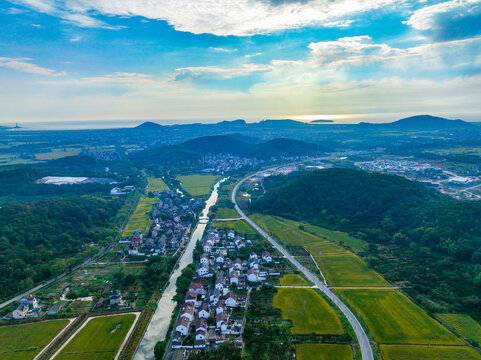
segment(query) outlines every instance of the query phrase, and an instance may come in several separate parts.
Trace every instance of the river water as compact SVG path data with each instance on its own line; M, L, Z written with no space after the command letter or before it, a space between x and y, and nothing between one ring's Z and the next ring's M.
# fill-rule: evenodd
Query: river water
M208 220L208 214L211 206L216 204L218 196L218 189L221 183L227 179L222 179L215 184L212 192L203 210L198 223L192 234L188 244L184 252L179 261L179 266L172 274L169 280L169 284L163 293L161 298L158 303L157 308L154 314L134 357L134 360L151 360L155 359L153 350L157 342L165 339L176 304L172 299L176 294L176 280L181 275L181 271L188 265L193 262L193 251L198 240L202 239Z

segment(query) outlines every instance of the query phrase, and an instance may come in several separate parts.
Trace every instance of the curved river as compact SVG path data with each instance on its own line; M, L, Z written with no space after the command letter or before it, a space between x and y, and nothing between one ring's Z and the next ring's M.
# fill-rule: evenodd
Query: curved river
M219 180L215 185L212 192L203 210L198 223L192 234L187 246L179 261L177 269L173 272L169 280L169 283L157 305L156 310L143 337L135 355L133 360L151 360L155 359L154 354L154 348L157 342L165 339L176 304L173 299L176 294L176 280L181 275L181 271L188 265L193 262L193 251L198 240L202 239L208 220L208 214L211 207L217 202L218 194L218 189L220 185L226 178Z

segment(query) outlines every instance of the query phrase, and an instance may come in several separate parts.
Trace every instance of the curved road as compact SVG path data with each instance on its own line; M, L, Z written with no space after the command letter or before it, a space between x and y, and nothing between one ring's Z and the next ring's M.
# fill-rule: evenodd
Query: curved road
M345 316L353 328L359 343L363 360L374 360L372 349L368 338L359 321L349 308L342 302L343 301L325 285L313 274L302 265L269 235L244 213L239 206L236 199L236 194L239 187L246 180L255 175L255 174L247 177L238 182L232 192L232 201L234 204L236 209L243 219L249 223L254 228L276 248L281 253L300 271L322 291L325 295L331 299Z

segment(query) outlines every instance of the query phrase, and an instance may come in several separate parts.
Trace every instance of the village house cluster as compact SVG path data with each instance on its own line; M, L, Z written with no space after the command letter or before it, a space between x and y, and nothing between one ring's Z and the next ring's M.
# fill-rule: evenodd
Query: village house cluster
M240 169L245 166L251 166L253 167L264 164L264 160L255 158L250 158L234 156L229 154L210 154L203 157L202 160L203 168L202 172L222 173L226 172Z
M268 283L268 277L281 275L276 269L276 263L268 250L258 253L249 250L254 248L252 241L243 238L232 230L224 231L211 228L203 239L202 245L203 251L196 265L196 274L185 296L178 319L175 323L171 346L172 349L191 349L195 352L201 350L209 350L228 340L234 342L238 347L243 347L242 333L244 322L244 311L248 303L249 289ZM242 256L244 260L237 257Z
M196 211L202 208L202 202L197 199L189 199L180 193L172 191L165 190L161 192L153 192L152 195L159 199L157 203L153 205L151 212L153 223L149 233L143 233L140 231L135 231L131 238L121 239L120 243L130 244L129 248L122 252L125 256L125 251L130 256L138 256L161 255L171 254L178 250L188 238L193 220L194 221Z

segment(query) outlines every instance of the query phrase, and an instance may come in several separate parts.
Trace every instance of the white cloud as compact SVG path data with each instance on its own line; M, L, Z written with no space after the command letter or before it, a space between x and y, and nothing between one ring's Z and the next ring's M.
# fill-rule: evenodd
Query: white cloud
M350 26L350 18L365 12L401 3L395 0L336 0L287 1L276 4L262 0L221 0L217 1L207 0L173 0L115 0L15 0L36 10L58 16L68 20L79 26L93 26L106 27L103 22L96 23L91 14L96 13L111 16L139 16L149 19L165 20L177 30L189 32L197 34L206 33L222 36L232 35L245 36L270 33L281 30L310 26L339 27ZM91 19L72 19L81 15Z
M209 66L199 67L188 67L180 68L176 69L176 74L175 79L180 80L187 78L201 78L224 79L231 79L237 77L247 76L253 73L270 71L269 70L273 69L271 65L257 64L250 64L244 64L240 66L228 68L228 67Z
M209 47L209 49L217 52L222 52L226 53L235 52L239 50L234 48L233 49L227 48L213 47Z
M250 58L262 55L262 52L258 52L254 54L248 54L244 55L244 57L249 58Z
M481 33L481 0L451 0L428 6L415 11L405 23L411 26L415 29L423 31L431 31L435 37L442 39L450 39L467 37Z
M84 38L80 35L79 35L69 38L69 41L72 42L78 42L82 40Z
M159 85L163 82L155 80L149 75L138 73L128 73L116 72L116 73L100 76L79 78L81 79L54 81L45 81L39 82L41 84L63 86L76 85L118 85L134 87L139 87L155 85Z
M30 73L38 75L55 76L62 76L66 74L65 72L58 72L54 70L46 68L28 62L32 59L24 58L16 58L0 57L0 67L8 68L27 73Z

